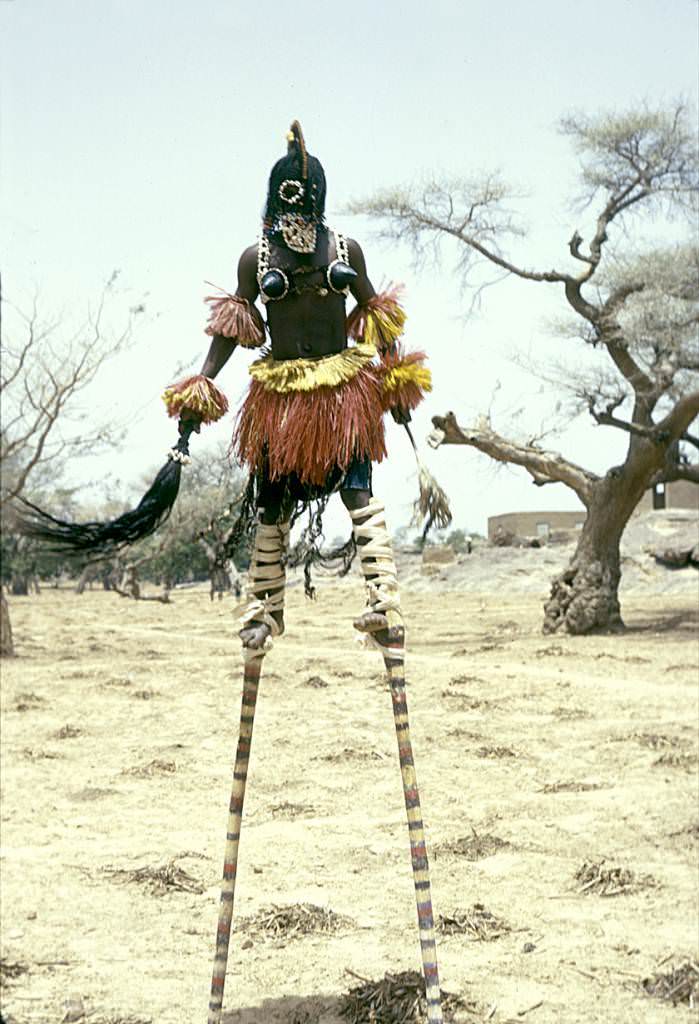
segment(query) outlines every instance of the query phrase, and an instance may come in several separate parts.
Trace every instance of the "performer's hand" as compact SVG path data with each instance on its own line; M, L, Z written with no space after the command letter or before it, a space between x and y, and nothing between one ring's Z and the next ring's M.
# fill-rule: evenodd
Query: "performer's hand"
M408 425L411 421L411 415L409 410L396 407L390 410L394 421L400 425Z
M180 435L188 431L196 433L200 433L201 423L200 417L193 411L186 408L183 409L178 422L178 431Z

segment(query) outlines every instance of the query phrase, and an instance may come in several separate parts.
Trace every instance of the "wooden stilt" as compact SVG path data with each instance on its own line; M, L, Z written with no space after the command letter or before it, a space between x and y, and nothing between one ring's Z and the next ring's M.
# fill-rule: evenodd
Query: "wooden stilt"
M230 941L242 816L259 680L265 651L244 648L244 675L239 734L233 777L232 791L228 815L222 887L219 910L215 952L209 1007L208 1024L220 1024Z
M410 735L404 671L405 635L399 613L388 609L389 630L374 635L383 655L390 687L410 841L411 859L417 906L418 926L423 971L426 989L428 1024L443 1024L429 869L419 795Z

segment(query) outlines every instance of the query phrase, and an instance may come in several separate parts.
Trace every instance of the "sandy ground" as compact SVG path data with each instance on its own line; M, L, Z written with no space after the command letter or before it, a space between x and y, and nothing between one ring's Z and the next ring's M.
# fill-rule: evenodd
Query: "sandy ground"
M697 604L695 591L625 598L626 635L601 638L543 637L540 593L453 592L441 590L405 588L410 716L431 864L435 914L453 914L480 902L512 928L494 942L473 941L466 935L443 936L439 943L442 988L478 1003L466 1020L539 1024L685 1024L696 1016L642 994L639 979L697 952ZM206 1016L220 872L241 692L241 656L233 631L233 598L210 604L205 587L174 593L172 606L130 602L107 593L47 592L11 603L19 657L3 665L2 941L4 1017L18 1024L61 1022L69 997L80 997L92 1024L203 1024ZM255 725L236 896L237 921L275 905L314 903L352 919L337 934L266 938L238 929L232 937L224 1024L334 1024L338 997L357 982L346 969L368 978L419 966L414 897L390 699L377 655L357 647L350 622L363 600L359 581L323 585L315 605L305 601L298 585L289 591L288 633L265 660ZM631 869L640 885L615 897L582 892L574 876L584 861ZM173 858L204 890L155 892L117 872L163 865ZM467 856L474 833L484 842L479 860Z

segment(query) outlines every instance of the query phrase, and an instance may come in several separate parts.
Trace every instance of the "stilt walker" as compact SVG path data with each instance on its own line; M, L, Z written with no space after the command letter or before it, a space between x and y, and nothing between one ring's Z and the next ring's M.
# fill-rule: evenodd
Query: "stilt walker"
M226 553L232 558L242 539L253 537L247 602L242 625L244 675L240 727L227 829L224 869L208 1024L220 1023L231 927L243 806L259 679L266 651L284 629L283 605L290 524L302 513L310 515L301 546L308 594L312 594L312 564L329 560L321 550L323 513L331 494L338 492L353 521L353 539L338 552L345 571L358 550L367 588L367 606L353 623L383 655L391 693L408 824L429 1023L442 1022L428 865L408 721L404 671L404 634L395 567L382 505L372 493L372 464L386 457L384 413L407 426L410 414L432 387L423 352L407 353L399 342L405 318L396 286L376 294L367 274L363 252L357 242L327 228L324 218L326 183L322 164L307 152L299 123L291 124L286 155L271 170L261 237L239 257L237 291L209 297L211 343L201 373L170 385L163 396L170 416L179 418L180 439L137 508L108 523L72 524L32 507L25 532L89 557L111 554L153 532L166 519L176 499L182 466L188 461L188 438L203 424L219 419L227 410L227 400L213 381L238 346L263 349L249 368L251 382L235 423L232 451L249 470L248 489ZM418 506L431 522L446 526L450 518L447 499L418 460L421 495ZM357 305L347 317L345 302L350 293ZM266 322L254 304L259 298L267 310Z

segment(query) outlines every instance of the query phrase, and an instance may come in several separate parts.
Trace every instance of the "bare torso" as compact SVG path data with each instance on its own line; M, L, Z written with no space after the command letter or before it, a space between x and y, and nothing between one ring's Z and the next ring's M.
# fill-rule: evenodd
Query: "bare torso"
M333 233L319 232L318 245L315 253L306 255L270 244L269 267L296 272L295 279L298 288L282 299L265 303L274 359L281 360L303 358L318 358L342 351L346 347L345 312L345 297L328 289L324 271L337 256ZM252 302L259 294L257 275L257 246L252 246L245 250L240 260L238 293ZM357 301L364 302L375 293L367 277L363 254L355 241L348 240L350 264L357 274L351 290Z

